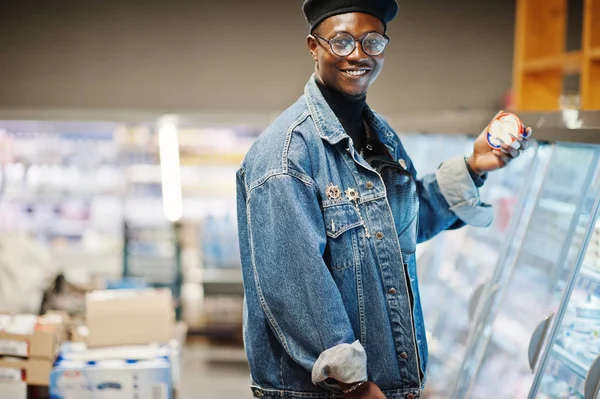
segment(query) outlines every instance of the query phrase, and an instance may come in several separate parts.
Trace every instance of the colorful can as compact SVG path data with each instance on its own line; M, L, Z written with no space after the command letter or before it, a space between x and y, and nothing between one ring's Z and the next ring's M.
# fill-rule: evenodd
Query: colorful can
M487 131L487 141L490 146L495 149L500 149L502 142L516 149L520 149L520 144L517 140L518 135L525 136L525 129L522 120L512 113L502 112L493 119L488 126Z

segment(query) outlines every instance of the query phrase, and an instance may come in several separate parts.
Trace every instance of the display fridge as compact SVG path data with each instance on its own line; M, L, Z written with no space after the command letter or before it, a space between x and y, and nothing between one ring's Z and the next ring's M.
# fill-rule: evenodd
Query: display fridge
M570 143L542 144L535 154L536 171L526 183L520 204L499 259L488 281L481 289L479 299L475 304L474 318L466 335L465 351L453 382L446 387L446 397L510 399L521 398L598 398L600 363L597 359L600 349L600 254L600 236L595 232L600 199L600 147ZM489 252L489 246L479 245L472 248L483 256Z
M485 184L480 190L482 200L493 206L495 214L493 223L489 228L466 227L441 233L434 238L419 245L417 251L419 283L425 319L429 349L429 359L424 397L430 399L448 397L448 388L456 380L466 353L467 339L484 289L497 266L501 264L506 252L505 248L511 243L517 229L521 227L523 204L529 194L532 180L540 173L542 165L538 152L538 146L534 145L529 151L523 153L519 160L505 168L489 175ZM473 138L467 136L429 135L399 135L420 176L434 172L443 160L462 154L468 154L473 148Z

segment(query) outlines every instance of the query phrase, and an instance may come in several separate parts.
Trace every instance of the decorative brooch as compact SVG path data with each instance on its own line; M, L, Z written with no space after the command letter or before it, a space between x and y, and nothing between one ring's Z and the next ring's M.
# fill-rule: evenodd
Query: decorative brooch
M345 191L347 199L351 201L356 203L359 197L359 193L354 188L350 188Z
M330 183L326 188L326 194L328 199L331 200L335 200L339 199L341 195L341 191L339 187L337 185L333 185L333 183Z

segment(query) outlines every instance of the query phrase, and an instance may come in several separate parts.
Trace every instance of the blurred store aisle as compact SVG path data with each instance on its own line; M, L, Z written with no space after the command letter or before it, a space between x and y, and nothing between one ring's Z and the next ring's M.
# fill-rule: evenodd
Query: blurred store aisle
M191 338L185 348L183 354L181 399L196 399L200 395L207 398L230 399L240 399L251 398L249 371L242 348L222 347L207 344Z

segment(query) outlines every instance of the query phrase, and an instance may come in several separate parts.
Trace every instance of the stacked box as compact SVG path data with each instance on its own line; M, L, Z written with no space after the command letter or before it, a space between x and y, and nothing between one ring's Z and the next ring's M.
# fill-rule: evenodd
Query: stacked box
M49 380L49 374L59 351L60 345L66 334L63 316L55 314L38 317L33 315L17 315L13 316L5 315L0 315L0 375L7 379L26 383L32 385L48 386Z
M56 364L50 376L50 394L52 399L89 398L132 399L172 399L173 384L172 363L172 348L168 345L145 345L116 347L97 349L89 349L82 343L66 343Z

